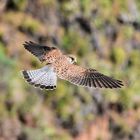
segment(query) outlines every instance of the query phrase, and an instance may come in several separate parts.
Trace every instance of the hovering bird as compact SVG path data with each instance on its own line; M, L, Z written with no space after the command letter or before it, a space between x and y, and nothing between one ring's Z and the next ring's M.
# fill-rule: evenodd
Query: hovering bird
M76 85L79 85L87 87L104 88L121 88L123 85L122 81L112 78L100 73L94 69L89 68L84 68L73 63L77 62L76 61L76 57L75 57L71 55L66 55L61 52L58 48L46 46L34 43L34 42L29 41L24 43L24 48L37 57L42 62L47 62L45 66L39 69L33 70L23 70L22 73L25 79L29 84L33 85L42 89L52 90L56 88L57 84L57 77L68 81Z

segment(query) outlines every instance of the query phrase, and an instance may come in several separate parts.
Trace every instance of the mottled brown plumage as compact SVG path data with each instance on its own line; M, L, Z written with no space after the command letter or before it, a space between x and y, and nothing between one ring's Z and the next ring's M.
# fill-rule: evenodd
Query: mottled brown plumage
M48 65L47 65L41 69L37 70L27 71L23 71L24 78L25 78L28 83L35 85L39 85L40 88L47 89L52 89L56 88L57 78L57 76L62 79L66 80L76 85L87 86L85 87L105 88L121 88L123 85L122 81L112 78L100 73L94 69L90 69L84 68L75 64L74 65L75 59L75 58L69 55L64 55L58 48L40 45L32 42L31 41L29 42L25 42L24 46L25 48L26 49L37 57L38 57L40 61L44 61L50 64ZM39 75L41 76L36 76Z

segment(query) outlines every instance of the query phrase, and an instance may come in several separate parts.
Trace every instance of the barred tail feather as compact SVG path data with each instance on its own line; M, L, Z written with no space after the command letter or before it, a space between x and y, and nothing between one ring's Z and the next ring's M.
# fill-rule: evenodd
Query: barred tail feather
M35 86L36 87L40 87L38 88L52 90L56 88L57 78L56 73L53 71L52 67L51 67L46 66L40 69L34 70L23 70L22 72L23 76L28 83Z

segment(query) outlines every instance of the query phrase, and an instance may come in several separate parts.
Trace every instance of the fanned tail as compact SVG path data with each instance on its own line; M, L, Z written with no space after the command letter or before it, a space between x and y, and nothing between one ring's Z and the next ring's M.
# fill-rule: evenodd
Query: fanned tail
M57 81L57 77L55 72L54 72L52 67L46 66L40 69L34 70L23 70L22 72L23 76L28 83L35 86L36 87L40 87L38 88L52 90L56 88Z

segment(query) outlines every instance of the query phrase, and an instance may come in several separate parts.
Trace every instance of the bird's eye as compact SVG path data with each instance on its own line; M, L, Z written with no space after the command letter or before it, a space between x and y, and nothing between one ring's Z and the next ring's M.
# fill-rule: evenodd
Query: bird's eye
M74 58L72 56L71 59L72 63L74 60Z
M69 57L69 60L72 64L74 62L74 58L73 57Z

